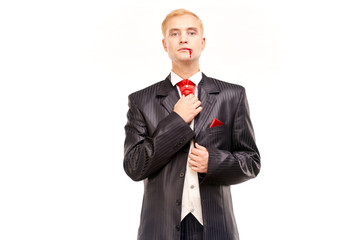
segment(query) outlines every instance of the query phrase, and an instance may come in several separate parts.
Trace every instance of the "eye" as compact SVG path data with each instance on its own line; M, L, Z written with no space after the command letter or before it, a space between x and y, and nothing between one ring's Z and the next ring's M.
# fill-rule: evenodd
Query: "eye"
M197 34L196 33L195 31L194 31L190 31L188 34L192 36Z
M169 35L175 37L179 35L177 32L174 32Z

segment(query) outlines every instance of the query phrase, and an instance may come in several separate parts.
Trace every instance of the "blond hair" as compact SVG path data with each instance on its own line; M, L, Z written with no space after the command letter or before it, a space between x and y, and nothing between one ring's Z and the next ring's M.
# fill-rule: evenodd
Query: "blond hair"
M192 12L185 9L176 9L169 13L163 21L161 26L162 30L162 33L165 38L166 32L166 26L168 21L173 17L186 15L190 15L195 17L199 22L200 26L200 31L202 35L204 30L203 25L201 19L195 14Z

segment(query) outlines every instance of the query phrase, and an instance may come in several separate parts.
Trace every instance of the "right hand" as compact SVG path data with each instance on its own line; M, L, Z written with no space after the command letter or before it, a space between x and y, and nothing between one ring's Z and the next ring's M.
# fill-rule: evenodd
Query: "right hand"
M175 112L180 116L181 116L186 123L190 123L202 110L201 103L197 97L192 94L187 95L189 96L182 96L175 105L174 108L174 112Z

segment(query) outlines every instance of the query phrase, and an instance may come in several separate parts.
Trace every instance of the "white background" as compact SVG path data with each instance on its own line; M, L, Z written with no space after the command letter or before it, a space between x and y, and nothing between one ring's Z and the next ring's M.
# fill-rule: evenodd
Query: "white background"
M201 59L201 70L209 76L242 85L246 88L258 144L262 157L262 170L257 179L232 187L234 207L241 240L360 239L359 154L359 89L358 85L360 60L359 9L355 1L324 1L318 0L288 1L284 0L264 1L168 1L86 1L82 0L52 1L32 1L3 1L0 7L0 239L47 239L136 239L142 199L143 184L127 177L122 168L124 132L127 108L127 95L165 78L171 69L170 60L162 48L160 24L168 12L177 8L186 8L197 13L204 23L207 44Z

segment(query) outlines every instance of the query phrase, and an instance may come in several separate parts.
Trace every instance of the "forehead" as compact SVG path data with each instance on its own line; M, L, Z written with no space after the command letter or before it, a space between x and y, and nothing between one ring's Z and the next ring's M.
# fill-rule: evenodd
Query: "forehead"
M186 15L179 16L175 16L169 19L166 25L166 32L170 30L171 29L180 29L195 28L200 29L200 24L199 20L195 17L191 15L186 14Z

